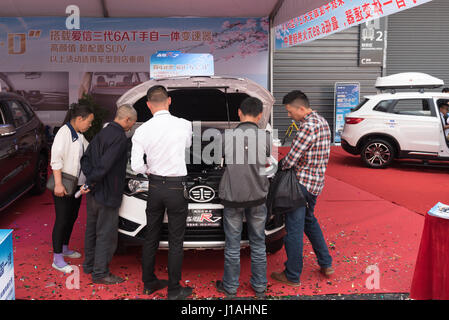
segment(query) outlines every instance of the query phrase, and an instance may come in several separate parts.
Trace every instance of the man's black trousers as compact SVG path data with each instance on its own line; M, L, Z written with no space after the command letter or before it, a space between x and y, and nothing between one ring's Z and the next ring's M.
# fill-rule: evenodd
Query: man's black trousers
M169 244L168 257L168 275L169 277L168 292L175 294L180 290L183 256L183 245L188 209L188 201L184 195L184 178L171 178L157 177L150 176L146 215L147 213L147 227L145 243L143 247L142 268L142 279L146 288L151 288L154 283L158 280L155 274L155 265L156 255L161 237L164 214L167 210L168 222L168 240Z
M118 214L119 208L108 207L97 202L92 194L87 194L87 213L85 239L85 259L83 263L84 272L88 273L92 273L92 278L97 280L106 277L110 275L109 264L117 248L118 234Z

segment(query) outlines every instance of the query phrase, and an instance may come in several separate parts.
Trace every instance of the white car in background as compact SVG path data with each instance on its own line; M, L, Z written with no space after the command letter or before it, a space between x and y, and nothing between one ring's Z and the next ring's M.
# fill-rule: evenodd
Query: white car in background
M435 89L444 86L444 81L423 73L401 73L385 77L378 78L376 82L376 88L381 92L376 95L368 96L350 113L346 115L341 144L343 149L349 153L356 155L360 155L364 163L371 168L384 168L390 165L394 159L403 158L429 160L449 160L449 148L446 140L438 107L440 103L449 102L449 94L438 92L426 92L425 89Z

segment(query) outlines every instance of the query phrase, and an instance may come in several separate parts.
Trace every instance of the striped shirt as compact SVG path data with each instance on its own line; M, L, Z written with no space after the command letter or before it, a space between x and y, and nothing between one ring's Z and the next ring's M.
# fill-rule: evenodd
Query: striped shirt
M328 123L324 118L313 111L302 120L298 131L294 139L290 150L283 162L283 169L294 168L298 181L313 195L318 196L321 192L324 186L325 173L329 158L330 152L331 135Z

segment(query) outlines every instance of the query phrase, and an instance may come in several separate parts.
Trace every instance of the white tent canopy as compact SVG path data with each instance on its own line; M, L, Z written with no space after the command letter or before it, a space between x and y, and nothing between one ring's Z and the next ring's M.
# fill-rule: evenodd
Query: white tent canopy
M330 0L168 0L69 0L3 0L0 9L0 16L7 17L48 16L66 16L65 10L68 5L76 5L80 8L81 16L90 17L188 17L259 17L272 16L276 25L303 14L326 3Z

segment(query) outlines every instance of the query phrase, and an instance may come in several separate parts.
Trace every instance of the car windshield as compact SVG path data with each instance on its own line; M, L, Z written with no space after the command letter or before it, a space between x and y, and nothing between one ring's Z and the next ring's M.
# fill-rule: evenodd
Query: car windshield
M103 73L95 73L92 82L93 88L124 88L122 87L130 88L139 84L150 79L147 73L142 72L136 73L138 72L118 72L114 73L108 72Z

